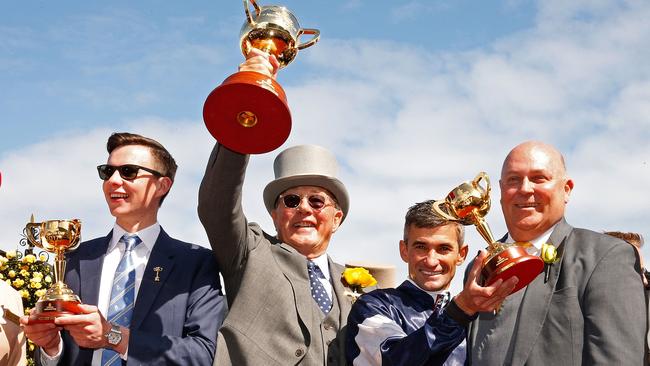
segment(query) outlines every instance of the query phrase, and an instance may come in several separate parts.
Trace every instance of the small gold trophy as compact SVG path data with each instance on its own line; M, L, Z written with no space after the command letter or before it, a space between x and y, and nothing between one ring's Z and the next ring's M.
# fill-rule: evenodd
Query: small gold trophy
M284 143L288 137L291 129L291 116L284 90L274 79L260 73L248 71L240 71L230 76L218 87L211 92L204 104L203 116L207 129L222 145L234 151L246 154L257 154L272 151ZM255 0L250 0L254 8L254 15L250 10L249 0L243 0L247 20L240 31L240 46L245 57L253 47L275 56L282 68L289 64L296 56L298 51L313 45L319 40L320 30L301 28L295 16L285 7L273 5L269 6L259 6ZM300 44L298 38L303 35L313 36L306 42Z
M55 318L60 316L79 313L80 298L72 292L64 282L65 269L66 263L64 253L76 249L80 243L81 223L79 219L65 220L50 220L35 224L33 214L30 222L26 226L25 231L28 241L33 245L46 251L55 253L55 265L54 270L55 282L37 302L35 306L36 312L31 321L35 323L45 323L52 322Z
M459 222L464 225L474 224L480 235L488 242L488 255L484 261L481 273L485 284L489 285L500 279L506 280L515 275L519 280L511 294L526 286L542 271L544 263L538 256L529 255L522 245L531 243L519 243L509 244L496 242L487 223L484 218L490 209L490 183L489 178L485 172L481 172L471 181L465 181L451 191L444 200L436 201L433 206L434 213L447 220ZM485 181L485 187L480 185L480 181Z

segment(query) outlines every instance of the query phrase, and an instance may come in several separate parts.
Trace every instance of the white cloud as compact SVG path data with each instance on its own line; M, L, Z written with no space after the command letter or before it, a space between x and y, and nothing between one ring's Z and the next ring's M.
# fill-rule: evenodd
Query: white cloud
M394 264L398 270L398 281L407 274L397 252L405 210L416 201L444 197L452 187L484 170L491 176L493 185L493 207L487 219L497 238L505 232L499 205L498 179L501 163L509 149L526 139L540 139L556 145L563 151L576 186L567 214L570 223L596 230L637 231L650 238L647 224L650 146L650 103L649 28L650 6L647 2L581 2L542 1L536 27L516 33L485 48L456 53L429 53L421 47L401 43L360 40L325 40L302 58L307 65L317 68L317 77L285 86L293 117L293 130L287 145L315 142L333 150L342 163L341 177L352 195L350 215L334 238L330 252L338 261L365 260ZM103 145L111 129L101 127L18 149L2 158L3 184L0 194L0 240L5 248L12 245L32 210L38 218L77 217L84 219L86 238L107 233L112 221L106 209L94 166L107 158ZM171 235L206 245L207 241L196 213L198 187L213 141L202 122L193 119L169 121L153 118L142 118L125 123L128 129L159 139L176 157L180 166L176 183L161 211L160 220ZM250 220L259 222L270 232L274 231L261 200L262 189L272 178L272 160L277 152L251 157L244 194L244 206ZM472 227L467 228L471 256L486 245ZM208 52L197 47L177 59L181 63L194 53ZM144 56L136 70L156 61ZM144 101L156 96L142 90ZM460 274L453 285L460 289ZM650 258L648 246L643 253Z

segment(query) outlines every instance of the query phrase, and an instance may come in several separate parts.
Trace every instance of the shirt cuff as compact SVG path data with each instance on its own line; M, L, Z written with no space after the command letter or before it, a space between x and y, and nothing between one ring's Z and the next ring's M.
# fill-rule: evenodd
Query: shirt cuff
M56 354L52 356L49 356L41 347L40 358L41 364L44 366L52 366L57 365L61 357L63 349L63 342L59 335L60 340L58 346L58 350Z
M452 299L449 303L445 309L445 312L454 320L463 326L467 327L471 321L475 320L478 316L478 312L471 316L468 315L460 309L454 300Z

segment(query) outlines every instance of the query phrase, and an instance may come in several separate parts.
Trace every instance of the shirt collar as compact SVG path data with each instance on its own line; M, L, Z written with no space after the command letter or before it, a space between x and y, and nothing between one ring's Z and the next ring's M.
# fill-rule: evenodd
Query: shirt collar
M551 235L557 224L556 222L556 224L549 228L548 230L538 237L530 241L537 251L539 253L543 244L548 243ZM509 232L506 241L506 243L514 243L515 241L511 236Z
M152 225L137 232L129 234L136 234L142 241L141 245L143 245L147 248L147 252L151 251L160 233L161 229L161 225L157 222ZM116 222L113 229L113 234L108 248L108 252L110 252L116 248L121 238L127 231L120 226Z
M432 291L428 291L423 289L414 282L411 278L407 278L407 280L419 289L424 292L428 294L435 300L438 298L438 295L442 295L443 297L447 298L450 296L450 292L448 290Z
M311 261L315 263L320 269L323 274L328 281L330 280L330 276L328 258L326 252L318 257L311 259Z

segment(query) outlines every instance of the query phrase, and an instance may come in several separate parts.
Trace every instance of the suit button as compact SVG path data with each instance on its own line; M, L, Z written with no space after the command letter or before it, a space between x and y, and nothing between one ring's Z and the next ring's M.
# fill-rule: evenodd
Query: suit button
M300 348L295 351L295 355L296 357L300 357L304 355L304 350Z

